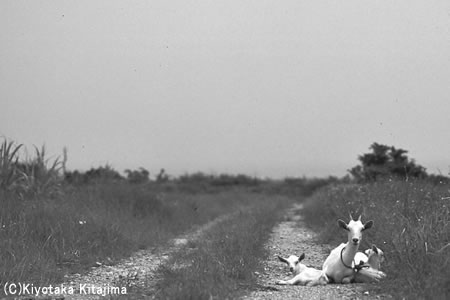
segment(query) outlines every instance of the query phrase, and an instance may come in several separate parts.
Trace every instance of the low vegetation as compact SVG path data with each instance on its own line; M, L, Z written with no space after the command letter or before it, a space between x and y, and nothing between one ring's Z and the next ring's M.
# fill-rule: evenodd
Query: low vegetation
M172 259L158 270L158 277L163 279L158 283L156 295L158 299L225 299L235 298L244 291L255 287L256 279L255 271L263 272L261 260L267 259L267 252L264 245L274 225L279 219L284 208L292 202L291 198L280 196L276 197L260 195L252 195L254 204L236 214L231 218L219 223L206 233L205 237L189 246L189 250L184 249L174 255Z
M79 272L97 262L111 262L128 255L133 251L151 246L160 245L169 239L197 224L202 224L220 215L234 211L238 207L245 206L247 201L245 193L225 192L214 194L200 194L194 195L160 192L148 187L132 187L128 185L104 184L64 191L64 193L51 197L38 196L31 199L18 199L16 195L5 191L0 192L1 205L0 216L1 225L0 234L1 243L0 276L1 282L26 280L41 284L58 282L66 272Z
M23 146L5 141L0 148L0 241L0 283L11 282L31 282L37 285L52 284L62 281L64 274L83 271L99 262L109 264L139 249L158 246L195 226L209 222L219 216L231 213L252 206L253 215L246 214L249 221L262 210L276 209L278 202L270 204L268 193L246 177L221 176L200 184L186 183L182 181L196 181L186 176L182 179L170 179L162 171L154 182L149 180L147 172L143 169L128 172L129 178L125 179L109 166L92 169L87 172L68 172L63 176L64 162L46 157L45 149L36 149L32 157L24 156Z

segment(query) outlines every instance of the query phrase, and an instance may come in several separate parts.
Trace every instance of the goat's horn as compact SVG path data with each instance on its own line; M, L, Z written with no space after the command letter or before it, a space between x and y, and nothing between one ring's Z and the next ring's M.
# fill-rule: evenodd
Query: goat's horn
M358 221L361 221L361 215L359 215Z
M350 211L349 214L350 220L353 220L353 217Z

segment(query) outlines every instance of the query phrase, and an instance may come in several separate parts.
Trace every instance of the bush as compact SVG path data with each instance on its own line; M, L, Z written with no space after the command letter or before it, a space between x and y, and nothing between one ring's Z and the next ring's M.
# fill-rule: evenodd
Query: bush
M401 149L397 149L393 146L388 146L376 143L374 143L369 147L373 152L364 154L358 157L361 163L361 164L354 167L349 171L358 182L371 181L378 180L376 179L397 178L406 179L411 177L414 178L425 178L427 175L425 168L415 163L414 159L410 159L405 155L408 151Z

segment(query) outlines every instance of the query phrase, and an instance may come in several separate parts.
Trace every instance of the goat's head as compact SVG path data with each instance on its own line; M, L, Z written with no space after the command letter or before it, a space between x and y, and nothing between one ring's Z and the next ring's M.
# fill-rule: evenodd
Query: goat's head
M358 246L361 241L362 237L362 231L363 231L372 227L373 225L373 220L369 221L364 224L361 221L361 214L359 217L357 221L354 221L352 216L350 214L350 221L348 224L344 221L340 219L338 221L338 225L344 229L348 231L348 242L351 243L356 246L357 244Z
M384 252L379 248L374 245L373 244L371 248L366 250L365 253L367 255L368 259L368 263L374 268L378 270L381 268L381 263L384 262L385 258L384 257Z
M282 262L287 264L291 273L297 274L301 272L300 268L301 266L300 261L301 261L305 258L305 254L303 253L300 257L293 255L289 256L287 259L280 256L278 256L278 259Z

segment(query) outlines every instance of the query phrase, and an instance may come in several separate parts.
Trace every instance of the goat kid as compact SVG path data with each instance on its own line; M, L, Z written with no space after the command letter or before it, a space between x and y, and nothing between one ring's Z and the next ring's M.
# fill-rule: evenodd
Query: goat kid
M357 272L355 273L354 282L361 283L377 282L382 279L386 277L386 274L380 270L381 268L381 264L384 260L384 252L380 249L373 245L371 249L367 249L364 253L358 252L355 256L354 262L357 268Z
M292 279L288 280L280 280L276 282L279 285L304 285L309 286L324 285L328 283L328 279L326 275L325 271L320 270L310 267L308 267L300 262L302 260L306 257L304 253L299 257L292 255L287 258L288 259L278 256L279 260L287 264L291 272L295 275Z
M377 245L372 245L372 247L368 249L363 252L357 252L354 259L354 264L355 266L362 265L369 265L373 268L376 269L380 269L381 267L381 263L384 262L384 252L379 248L375 246Z
M381 263L383 263L385 259L384 254L384 252L379 248L375 246L377 245L372 245L372 248L365 251L366 256L367 254L368 260L368 264L375 269L380 270L381 268Z
M323 270L327 270L326 273L329 279L336 283L342 283L346 284L351 282L354 278L355 271L353 262L361 241L362 239L362 232L372 227L373 225L373 220L369 221L364 224L361 221L361 217L360 215L356 222L350 214L350 221L348 224L339 218L338 225L342 228L348 231L348 239L347 243L343 243L331 251L330 255L328 256L323 265Z

